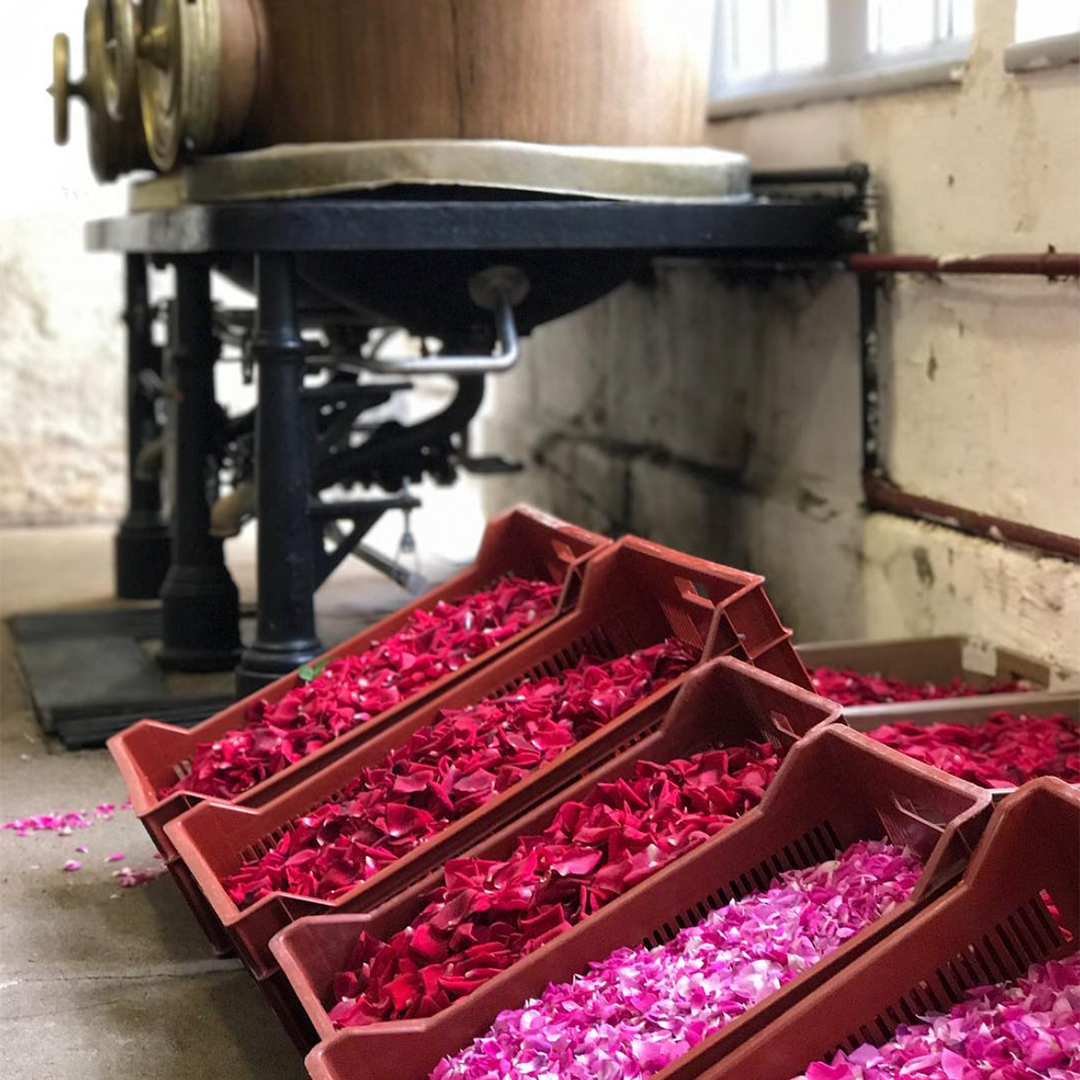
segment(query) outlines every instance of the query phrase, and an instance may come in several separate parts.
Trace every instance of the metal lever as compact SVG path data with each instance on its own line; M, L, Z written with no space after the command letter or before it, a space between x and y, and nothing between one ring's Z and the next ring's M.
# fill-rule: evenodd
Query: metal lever
M476 276L469 283L470 294L479 307L493 311L497 338L500 348L499 355L466 355L387 359L361 358L361 365L375 373L393 375L441 374L455 376L469 376L504 373L516 366L521 354L519 337L513 310L529 292L529 280L517 267L491 267Z

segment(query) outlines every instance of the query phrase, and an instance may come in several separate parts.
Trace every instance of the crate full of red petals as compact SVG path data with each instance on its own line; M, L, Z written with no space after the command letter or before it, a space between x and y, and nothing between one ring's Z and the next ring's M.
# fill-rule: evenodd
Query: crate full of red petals
M229 943L205 916L205 907L187 875L176 868L176 854L164 830L165 824L192 806L206 800L259 805L355 745L377 735L414 709L567 612L573 603L583 562L609 541L528 507L518 507L488 524L474 565L316 660L189 730L147 719L110 739L109 748L120 769L133 806L219 953L229 951Z
M727 827L760 801L790 747L810 732L840 720L840 707L735 658L721 657L699 666L687 679L656 729L632 740L599 767L371 913L327 915L305 918L278 934L270 946L282 969L261 983L287 1027L307 1050L317 1038L330 1038L338 1027L419 1016L460 999L502 970L603 907ZM354 959L378 972L375 979L359 979ZM361 957L363 940L372 942L372 955Z
M696 664L715 655L733 654L787 680L807 686L809 680L756 576L686 556L643 540L628 537L599 552L586 566L579 601L572 611L430 703L262 807L204 802L167 826L168 834L201 892L254 974L262 979L275 968L268 941L279 930L304 915L341 909L365 910L377 906L576 779L633 738L655 726Z

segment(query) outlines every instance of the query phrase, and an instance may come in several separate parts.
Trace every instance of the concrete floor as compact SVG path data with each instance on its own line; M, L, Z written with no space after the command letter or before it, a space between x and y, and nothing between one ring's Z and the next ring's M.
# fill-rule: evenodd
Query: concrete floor
M114 819L66 837L47 832L20 838L10 831L0 832L0 1076L41 1080L103 1080L138 1075L163 1080L226 1078L233 1080L289 1080L306 1076L302 1060L239 962L214 960L198 927L168 875L142 887L118 890L105 855L123 852L132 867L155 867L151 842L132 813L119 811ZM5 625L0 650L0 820L125 801L124 788L106 750L69 753L42 737L26 698ZM0 535L0 614L101 602L111 594L111 528L11 530ZM363 625L361 611L400 603L404 596L364 567L352 562L320 594L320 613ZM243 592L251 596L251 545L230 546L230 564ZM83 861L83 870L66 874L61 868L69 858Z

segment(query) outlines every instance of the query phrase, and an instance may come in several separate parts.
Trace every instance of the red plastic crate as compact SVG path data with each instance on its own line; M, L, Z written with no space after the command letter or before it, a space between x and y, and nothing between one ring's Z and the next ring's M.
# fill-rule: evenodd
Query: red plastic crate
M564 614L571 607L580 583L580 570L589 556L609 543L607 539L521 505L488 524L473 566L325 654L319 663L361 652L398 631L416 610L431 610L439 601L455 600L490 587L502 578L513 575L565 584L561 601L554 613L396 706L329 743L315 753L238 796L234 802L259 806L359 743L371 739L409 713ZM157 793L189 770L194 748L244 724L249 705L258 698L277 702L298 684L298 674L292 673L189 730L147 719L108 740L108 746L120 769L135 811L139 816L217 954L231 954L233 945L210 910L190 874L179 864L176 852L163 826L193 806L207 801L227 804L231 801L183 791L159 800Z
M188 773L195 748L245 724L248 708L258 699L277 702L299 684L299 676L294 672L190 729L145 719L108 740L108 745L122 775L134 808L160 852L170 861L177 855L164 831L165 824L199 802L263 804L355 746L381 732L399 719L566 613L577 591L576 573L583 560L610 542L606 539L522 505L488 524L473 566L325 654L318 663L361 652L398 631L415 611L432 609L440 601L455 600L493 586L500 579L511 575L566 584L562 601L553 614L400 704L336 739L313 754L231 800L184 792L159 799L158 792Z
M857 840L887 837L921 852L926 865L912 898L715 1035L703 1041L661 1075L667 1080L688 1080L846 966L872 944L905 923L938 890L956 878L991 811L987 793L877 745L842 725L829 725L795 744L761 803L716 836L434 1017L345 1030L318 1045L306 1059L313 1080L424 1080L443 1056L456 1052L487 1030L500 1012L540 995L549 983L567 981L621 947L663 945L725 903L765 889L778 871L820 863Z
M468 857L499 861L509 856L520 836L542 833L566 802L582 800L596 785L631 775L638 761L663 763L708 749L741 744L747 741L768 741L785 751L810 732L841 719L841 707L738 660L725 656L702 665L686 680L657 728L618 750L609 760L522 817L468 850ZM425 896L444 882L441 868L371 913L316 916L302 919L274 937L270 947L281 968L263 987L290 1032L312 1031L317 1038L331 1038L335 1030L324 1006L330 1002L334 975L342 969L362 929L384 940L411 923L426 905ZM307 1049L315 1041L309 1035Z
M886 724L911 723L922 727L938 723L973 726L986 722L995 712L1005 711L1018 715L1034 717L1065 716L1080 727L1080 698L1075 691L1058 692L1032 692L1014 695L999 695L1008 701L999 707L993 698L981 697L918 702L913 704L919 707L915 710L899 711L882 719L880 712L844 709L845 720L853 729L869 733ZM987 789L997 802L1007 797L1018 789L1014 786ZM898 706L887 706L889 710Z
M1080 793L1057 779L1039 779L1024 786L1000 804L961 884L925 909L904 928L868 952L820 990L815 991L716 1066L701 1074L701 1080L791 1080L815 1060L829 1060L839 1048L850 1052L862 1044L888 1042L900 1023L913 1023L930 1012L943 1012L961 1001L966 990L981 985L1013 980L1031 965L1075 953L1080 934ZM1056 917L1047 907L1047 896L1057 909Z
M652 729L666 712L686 673L474 812L465 816L334 902L274 893L240 911L220 882L247 859L268 851L299 816L337 795L363 766L378 764L416 730L433 722L442 709L464 707L509 690L525 679L552 675L573 666L586 653L612 658L658 642L673 635L703 650L703 659L731 652L773 673L808 686L808 677L756 576L688 557L640 539L625 538L593 556L586 568L577 608L455 687L263 807L205 802L167 825L167 833L197 885L256 978L265 978L276 966L268 945L274 934L302 916L344 909L370 910L578 778L632 738Z

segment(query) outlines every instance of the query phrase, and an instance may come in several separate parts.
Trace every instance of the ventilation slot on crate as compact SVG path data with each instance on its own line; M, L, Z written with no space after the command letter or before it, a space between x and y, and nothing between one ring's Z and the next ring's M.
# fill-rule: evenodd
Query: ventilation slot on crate
M1075 939L1072 930L1062 924L1058 916L1059 910L1058 906L1049 892L1044 889L1039 892L1038 896L1029 901L1028 905L1041 925L1048 930L1053 938L1060 943L1070 943Z
M693 614L686 607L661 600L660 607L662 612L675 636L698 649L703 647L708 634L712 616L703 609L695 608Z
M861 1026L857 1033L849 1034L837 1048L850 1052L867 1041L878 1045L891 1040L900 1024L920 1023L930 1013L944 1014L964 1000L968 992L976 987L1013 981L1025 975L1031 966L1048 960L1065 941L1042 898L1036 896L1009 915L990 932L937 968L931 980L922 980L892 1005L881 1010L868 1025ZM833 1055L827 1052L818 1057L827 1060Z
M308 806L305 810L260 839L254 842L240 853L241 862L244 863L261 858L267 854L288 834L295 830L303 818L322 806L341 802L345 800L349 784L346 784L328 796Z
M725 888L718 888L679 913L646 936L643 942L645 948L651 949L663 946L673 940L681 930L697 925L712 912L734 901L739 901L750 895L766 891L778 874L790 869L803 868L832 859L841 846L831 825L827 822L814 828L783 849L783 860L778 854L770 857L728 882ZM797 858L792 850L801 853Z

